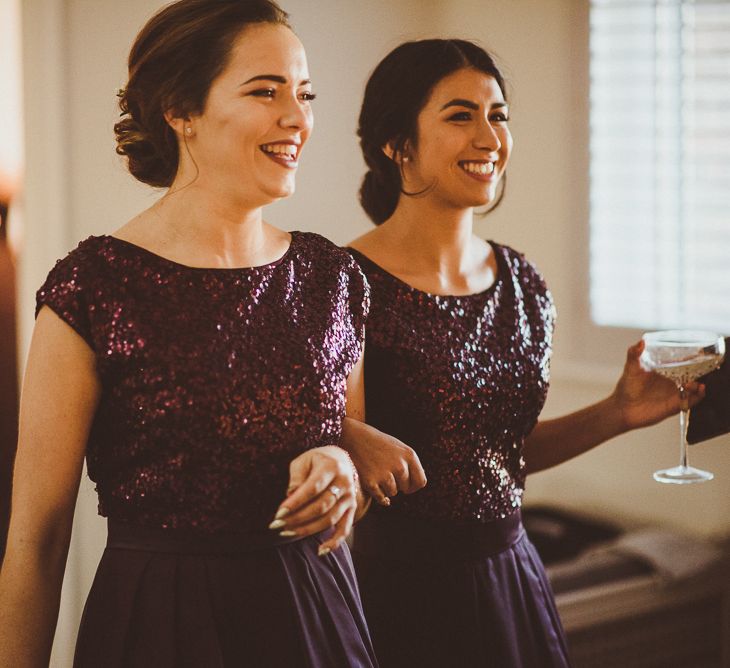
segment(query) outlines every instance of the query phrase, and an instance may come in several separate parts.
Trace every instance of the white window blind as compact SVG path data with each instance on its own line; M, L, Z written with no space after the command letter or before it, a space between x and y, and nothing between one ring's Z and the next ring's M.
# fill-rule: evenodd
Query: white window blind
M590 296L592 317L597 324L652 329L678 326L730 332L730 0L591 0L590 25Z

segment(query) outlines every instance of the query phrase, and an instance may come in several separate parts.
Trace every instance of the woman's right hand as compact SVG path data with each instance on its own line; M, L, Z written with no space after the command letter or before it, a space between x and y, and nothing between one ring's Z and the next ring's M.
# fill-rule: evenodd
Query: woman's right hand
M268 527L272 530L278 530L282 536L308 536L333 528L333 532L320 546L318 553L322 556L339 547L351 530L359 502L362 498L353 462L345 450L337 446L323 446L308 450L290 462L290 475L287 496L280 506L273 521Z
M389 506L391 497L401 492L408 494L418 491L426 485L427 481L425 472L415 451L396 438L382 432L373 427L353 418L344 418L341 446L348 451L358 471L363 490L382 505Z

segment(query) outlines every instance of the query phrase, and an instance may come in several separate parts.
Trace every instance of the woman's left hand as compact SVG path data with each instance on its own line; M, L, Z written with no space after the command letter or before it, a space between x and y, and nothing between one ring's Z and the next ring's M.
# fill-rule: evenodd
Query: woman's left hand
M625 429L631 429L653 425L668 417L677 413L680 409L680 397L676 386L672 381L642 367L639 360L644 348L644 342L640 341L628 348L626 360L622 375L617 384L612 395L620 414ZM704 396L705 386L696 382L691 382L686 387L689 408L695 406Z
M270 529L279 530L282 536L309 536L334 526L335 532L319 548L320 557L339 547L351 530L357 506L358 487L354 467L348 454L339 446L324 446L309 450L291 461L288 495L279 508Z

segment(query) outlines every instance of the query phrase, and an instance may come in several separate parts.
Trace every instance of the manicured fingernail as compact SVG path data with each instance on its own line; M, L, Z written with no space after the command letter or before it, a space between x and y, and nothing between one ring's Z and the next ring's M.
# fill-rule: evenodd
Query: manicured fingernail
M279 535L283 537L292 537L297 535L296 531L289 530L286 530L279 532Z
M275 516L274 521L279 520L283 518L289 514L291 512L289 508L283 506L278 509L278 510Z
M384 506L390 506L391 504L390 498L386 497L385 497L381 500L381 504Z
M318 549L318 556L322 557L330 553L332 548L321 545Z
M280 519L276 519L269 524L269 529L274 530L279 529L285 526L286 526L286 522L284 520Z

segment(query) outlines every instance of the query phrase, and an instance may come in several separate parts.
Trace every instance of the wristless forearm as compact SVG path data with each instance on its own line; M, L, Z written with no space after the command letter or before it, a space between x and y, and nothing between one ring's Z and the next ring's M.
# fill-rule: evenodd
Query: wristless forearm
M11 666L15 668L44 668L48 666L59 609L61 589L66 558L64 554L62 559L55 558L41 559L27 558L19 559L8 553L0 573L0 666Z
M367 430L367 425L359 420L350 417L346 417L343 421L342 430L339 446L351 455L357 443L357 439L362 439Z
M620 411L613 397L609 397L592 405L568 415L539 422L525 441L523 453L529 474L552 467L573 458L622 433L626 430L621 417Z

